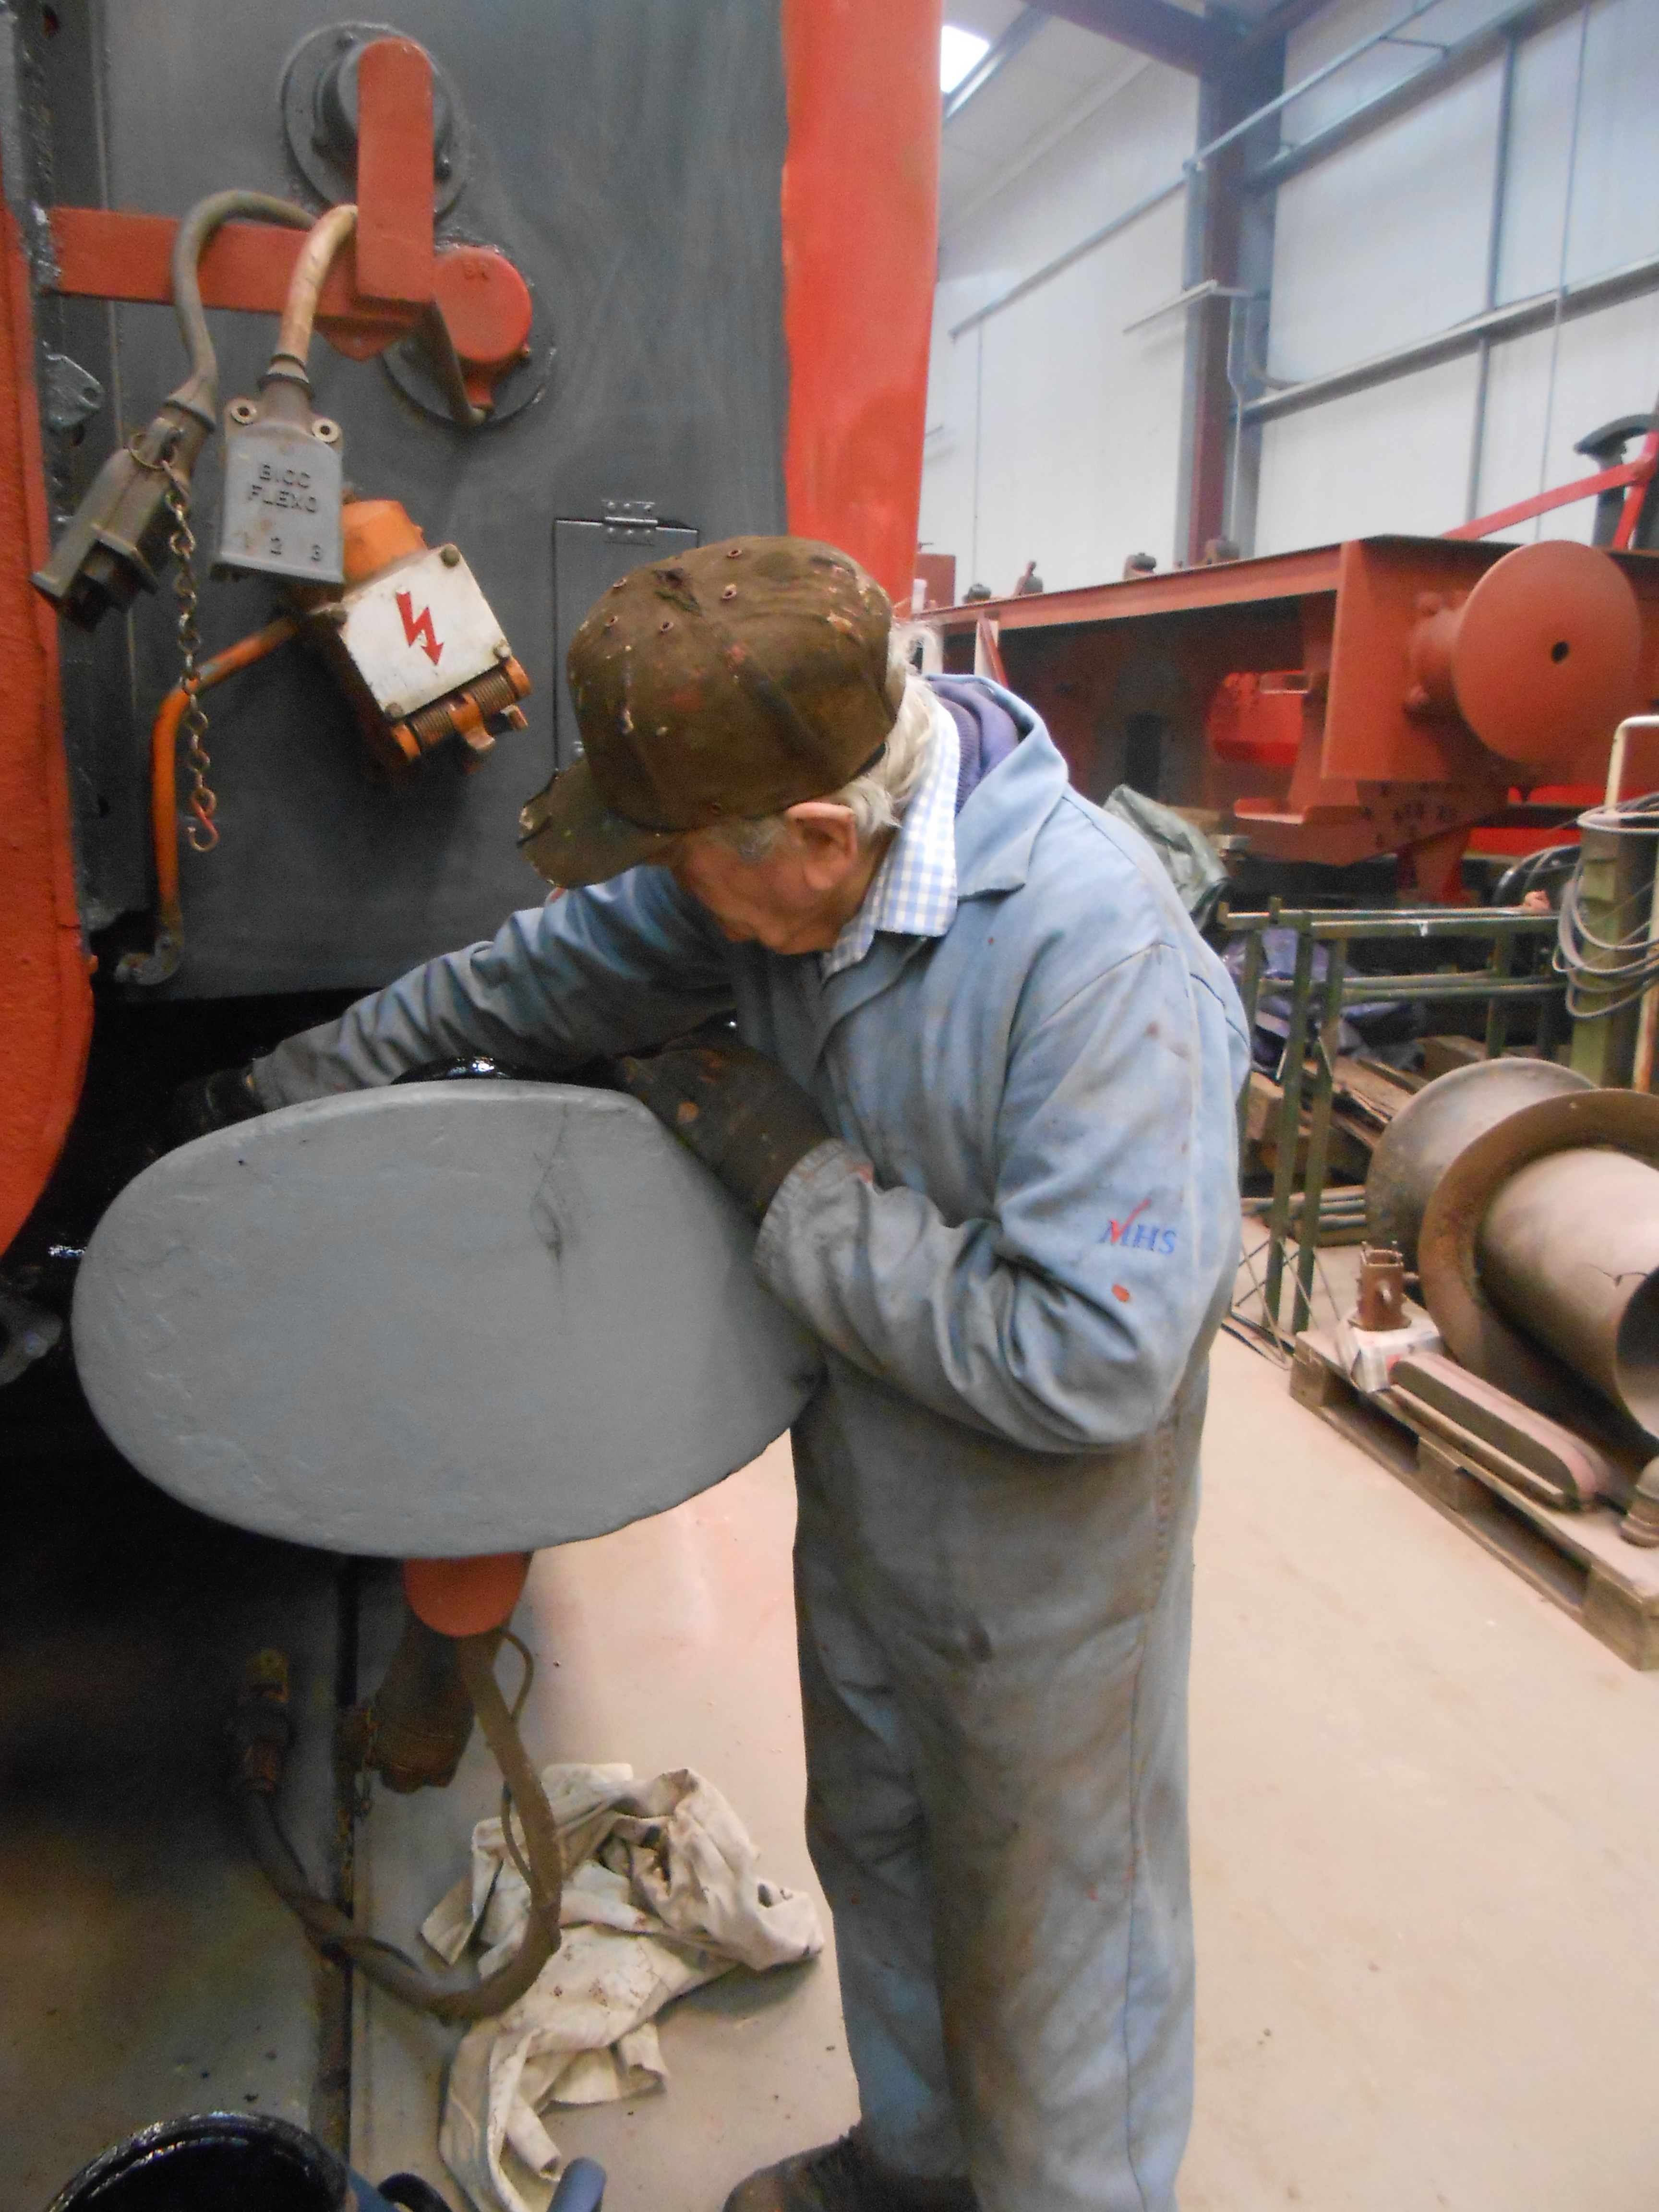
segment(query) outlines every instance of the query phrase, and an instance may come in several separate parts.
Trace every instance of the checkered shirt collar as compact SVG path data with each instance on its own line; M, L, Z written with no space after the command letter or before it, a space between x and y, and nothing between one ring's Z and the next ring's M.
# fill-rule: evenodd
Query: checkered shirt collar
M832 948L818 957L823 981L857 963L869 952L878 933L938 938L947 932L957 909L956 799L960 765L960 745L954 721L934 696L931 719L931 760L902 816L897 835L892 841L859 908L843 927Z

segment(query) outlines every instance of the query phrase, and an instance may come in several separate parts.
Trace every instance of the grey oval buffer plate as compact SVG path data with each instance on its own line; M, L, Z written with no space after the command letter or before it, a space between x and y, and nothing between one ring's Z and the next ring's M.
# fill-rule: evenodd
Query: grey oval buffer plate
M708 1173L632 1098L573 1086L502 1081L415 1084L319 1100L218 1132L164 1157L122 1192L99 1224L81 1268L72 1319L77 1366L98 1420L133 1465L176 1498L222 1520L295 1542L386 1557L463 1557L582 1540L678 1504L757 1456L799 1413L819 1371L817 1347L753 1274L753 1229Z

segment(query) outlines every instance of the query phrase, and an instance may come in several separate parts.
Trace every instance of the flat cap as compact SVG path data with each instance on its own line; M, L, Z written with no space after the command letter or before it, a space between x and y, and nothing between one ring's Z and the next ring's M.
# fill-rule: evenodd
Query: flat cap
M566 661L585 753L521 811L522 848L542 876L562 886L598 882L659 855L676 836L729 820L761 817L839 789L881 756L902 692L889 678L891 605L879 586L848 555L818 541L791 537L735 537L633 571L603 595L575 633Z

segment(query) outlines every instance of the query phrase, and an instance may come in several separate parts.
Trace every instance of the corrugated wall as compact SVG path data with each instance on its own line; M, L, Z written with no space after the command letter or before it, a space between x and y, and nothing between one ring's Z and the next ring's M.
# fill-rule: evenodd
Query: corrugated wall
M979 324L960 325L1147 195L1177 179L1196 142L1194 82L1126 56L1127 75L957 216L945 207L934 323L921 536L957 556L959 588L975 577L1003 592L1032 557L1050 588L1114 579L1129 551L1147 550L1166 568L1176 556L1186 317L1177 312L1131 331L1124 327L1181 291L1185 208L1180 193ZM1659 254L1659 0L1593 0L1540 9L1483 64L1283 185L1278 192L1271 295L1251 316L1252 394L1335 374L1498 307L1608 275ZM1492 344L1484 368L1475 350L1263 422L1248 438L1235 532L1254 550L1267 553L1378 531L1433 534L1589 470L1573 442L1615 416L1648 411L1659 394L1659 288ZM1517 0L1443 0L1286 108L1281 143L1294 146L1431 64L1440 52L1517 12ZM1284 81L1291 86L1407 15L1409 0L1336 0L1291 41ZM1589 537L1593 511L1586 501L1511 532ZM1064 27L1048 26L1029 52L1036 59Z
M977 578L1003 593L1032 558L1050 589L1115 576L1129 551L1150 550L1167 566L1174 550L1184 357L1184 319L1177 313L1127 335L1123 327L1181 290L1184 210L1179 196L989 319L953 339L952 328L1177 173L1194 143L1196 81L1156 64L1135 64L1124 82L1023 168L942 234L925 448L921 538L957 558L958 589Z
M1505 159L1500 163L1505 63L1502 56L1280 189L1266 368L1273 378L1296 380L1331 373L1497 307L1607 274L1659 252L1659 6L1655 0L1594 0L1516 43ZM1650 410L1659 388L1659 290L1492 347L1483 406L1479 356L1473 353L1263 425L1255 547L1264 553L1364 532L1437 532L1589 471L1572 443L1613 416ZM1286 110L1284 137L1292 143L1425 63L1420 46L1385 45ZM1304 28L1287 58L1287 83L1405 13L1401 0L1345 0ZM1447 43L1511 11L1511 0L1447 0L1407 32L1408 39ZM1514 533L1589 537L1592 507L1581 502ZM1501 185L1494 284L1487 290L1495 195Z

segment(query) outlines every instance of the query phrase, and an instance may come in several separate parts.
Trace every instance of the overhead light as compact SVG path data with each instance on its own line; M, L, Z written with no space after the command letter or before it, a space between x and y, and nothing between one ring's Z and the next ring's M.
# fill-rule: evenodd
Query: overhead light
M941 92L947 96L960 85L989 50L990 40L975 33L946 22L941 32L940 67Z

